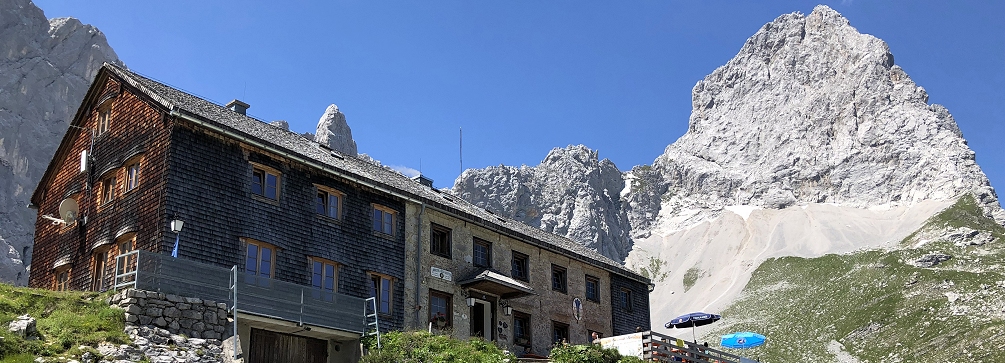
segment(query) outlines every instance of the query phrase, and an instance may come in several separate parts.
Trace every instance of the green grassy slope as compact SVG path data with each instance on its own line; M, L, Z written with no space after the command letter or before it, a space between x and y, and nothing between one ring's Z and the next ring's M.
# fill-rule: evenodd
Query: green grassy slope
M849 355L863 362L1005 362L1005 349L1001 345L1005 333L1005 229L982 215L971 197L967 196L948 209L931 218L922 229L905 240L903 246L914 245L916 236L948 228L965 227L988 231L998 238L995 242L982 246L958 247L949 242L935 240L920 247L891 251L867 251L844 255L831 255L810 259L790 257L769 260L758 268L738 300L722 313L723 319L708 339L731 332L748 330L765 334L770 339L766 346L735 352L767 362L833 362ZM926 253L943 252L954 257L932 268L920 268L910 264Z
M27 357L78 354L78 347L82 345L94 346L103 341L119 344L128 343L128 338L123 331L124 327L124 315L122 311L111 307L104 302L108 295L86 292L62 292L16 287L0 283L0 354L0 362L14 362L23 360ZM22 314L28 314L37 319L36 325L42 339L26 340L9 332L7 328L11 321Z

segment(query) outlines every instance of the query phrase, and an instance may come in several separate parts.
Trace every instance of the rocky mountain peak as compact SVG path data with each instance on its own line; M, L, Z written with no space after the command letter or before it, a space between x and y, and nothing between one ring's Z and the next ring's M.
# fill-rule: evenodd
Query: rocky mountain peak
M498 167L466 171L456 182L454 191L476 204L511 213L515 218L591 245L601 233L565 229L574 216L588 215L568 208L543 209L576 200L606 201L613 203L593 210L594 218L611 222L591 230L628 231L635 237L647 237L654 229L666 234L717 217L729 206L778 209L818 202L856 208L910 206L927 200L950 201L970 192L989 216L1005 224L1005 216L995 194L947 108L929 103L928 94L897 65L886 43L871 35L859 33L843 15L821 4L808 15L797 13L785 14L764 25L748 39L734 58L695 84L692 93L692 110L687 131L650 165L637 166L620 178L611 176L617 168L598 160L595 152L576 146L552 150L537 167Z
M358 153L356 144L352 137L351 130L346 121L345 115L341 113L335 104L330 104L320 119L317 126L315 137L316 142L328 145L331 149L336 150L346 155L355 157Z
M651 207L661 208L662 222L671 231L716 216L727 205L750 205L777 209L804 203L832 203L854 207L911 204L925 200L950 200L970 191L979 198L989 214L1005 222L994 192L949 112L939 104L928 104L928 95L897 65L886 43L871 35L859 33L842 15L825 6L818 6L807 17L797 13L780 16L750 37L735 57L696 84L692 93L693 108L687 132L663 152L652 165L661 179L632 189L638 191L628 199L640 208L632 213L655 214ZM653 201L655 195L662 196L659 207Z
M581 145L552 149L539 165L515 167L501 165L482 169L468 169L456 180L453 189L454 193L474 204L559 235L563 235L594 249L611 258L620 261L626 257L631 245L627 225L627 215L621 210L620 193L624 186L624 180L620 171L610 160L598 158L598 152Z

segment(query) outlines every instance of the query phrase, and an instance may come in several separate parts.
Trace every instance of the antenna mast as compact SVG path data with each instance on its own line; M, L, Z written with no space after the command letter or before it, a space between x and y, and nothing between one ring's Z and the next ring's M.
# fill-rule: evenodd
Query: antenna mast
M462 128L459 128L459 157L460 167L460 171L462 174L464 170L463 167L463 132Z

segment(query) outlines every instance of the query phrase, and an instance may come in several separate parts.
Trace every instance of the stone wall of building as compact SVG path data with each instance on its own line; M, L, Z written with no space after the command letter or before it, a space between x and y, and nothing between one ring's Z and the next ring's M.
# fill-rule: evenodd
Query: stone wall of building
M405 317L407 327L426 330L429 322L430 289L450 295L452 299L452 314L449 328L443 330L458 339L468 339L472 334L472 313L464 299L469 296L490 303L496 329L492 334L492 341L516 353L526 352L547 355L552 345L552 329L556 323L568 325L569 342L573 344L586 344L592 330L608 337L618 331L612 324L611 274L605 270L529 244L481 226L429 208L422 212L422 222L417 221L421 206L408 203L407 208L405 255L405 307L412 309ZM514 251L528 256L528 281L524 282L534 290L534 295L518 298L504 299L473 289L466 289L456 284L484 269L473 265L473 242L475 238L491 243L490 268L507 276L511 275L512 257ZM513 334L513 316L504 315L503 305L510 305L515 312L530 315L531 343L526 346L516 346ZM449 229L451 237L450 257L430 254L430 238L433 224ZM567 286L566 292L552 290L552 265L566 268ZM586 275L599 278L598 301L586 299ZM572 303L577 297L582 301L582 316L576 319ZM417 255L421 257L418 281L420 285L416 301L416 275L415 264ZM448 272L450 276L432 276L432 268ZM416 238L421 227L421 243L416 251ZM419 318L417 322L412 311L418 311Z
M109 304L124 309L127 326L149 326L162 328L173 334L182 334L190 338L213 339L222 339L226 337L229 330L227 305L225 303L142 290L128 289L117 293L109 299Z

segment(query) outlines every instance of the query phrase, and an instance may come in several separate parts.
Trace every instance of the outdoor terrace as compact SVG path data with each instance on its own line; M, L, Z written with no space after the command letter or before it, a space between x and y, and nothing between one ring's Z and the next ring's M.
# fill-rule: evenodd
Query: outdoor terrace
M146 251L133 251L116 257L115 289L133 288L227 303L233 313L235 306L238 313L292 322L305 326L326 328L361 335L364 329L364 306L365 299L331 292L322 291L313 287L248 275L234 267L230 269Z

